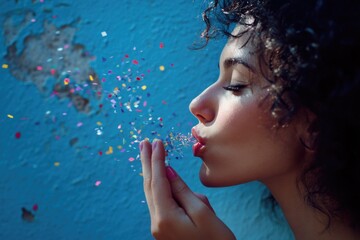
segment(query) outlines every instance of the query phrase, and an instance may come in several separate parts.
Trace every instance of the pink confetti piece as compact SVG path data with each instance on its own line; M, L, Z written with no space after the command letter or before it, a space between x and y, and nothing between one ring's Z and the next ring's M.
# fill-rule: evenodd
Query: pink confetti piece
M18 139L22 138L21 137L21 133L20 132L16 132L15 134L15 138Z
M102 182L98 180L98 181L95 182L95 186L98 187L100 185L101 185Z
M38 210L38 204L34 204L32 208L35 212L36 211Z

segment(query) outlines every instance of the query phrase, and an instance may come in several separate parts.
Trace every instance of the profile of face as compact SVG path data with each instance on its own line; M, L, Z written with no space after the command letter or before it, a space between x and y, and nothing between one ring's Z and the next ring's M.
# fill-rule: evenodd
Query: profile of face
M198 143L194 145L194 155L200 157L203 161L200 171L200 179L205 186L228 186L243 183L254 180L259 180L264 182L283 177L288 174L297 174L302 168L302 159L305 149L299 140L301 132L296 118L284 127L273 128L278 120L271 115L270 106L270 99L266 98L270 84L264 77L260 68L257 56L254 52L254 41L250 41L243 45L248 38L250 32L239 38L230 37L221 54L219 65L220 71L218 79L191 102L189 109L199 122L193 129L193 135L198 139ZM237 26L234 30L233 35L243 27Z

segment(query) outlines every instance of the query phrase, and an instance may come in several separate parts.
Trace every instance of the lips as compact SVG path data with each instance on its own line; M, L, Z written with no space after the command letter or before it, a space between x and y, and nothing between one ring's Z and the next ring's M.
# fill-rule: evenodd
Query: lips
M195 128L192 128L192 134L197 141L193 146L192 148L193 150L193 155L197 157L201 157L203 155L205 148L205 143L204 139L199 136L196 131Z

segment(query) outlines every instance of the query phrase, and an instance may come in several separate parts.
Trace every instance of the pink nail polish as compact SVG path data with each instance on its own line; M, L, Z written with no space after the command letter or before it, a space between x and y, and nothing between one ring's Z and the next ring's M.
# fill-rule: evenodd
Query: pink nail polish
M166 169L166 173L167 177L169 180L173 180L177 177L177 173L175 171L171 166L167 166Z

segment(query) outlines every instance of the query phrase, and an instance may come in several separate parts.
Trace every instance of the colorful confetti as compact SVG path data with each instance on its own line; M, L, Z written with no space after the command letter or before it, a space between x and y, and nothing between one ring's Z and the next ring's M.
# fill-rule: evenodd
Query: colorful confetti
M22 138L21 137L21 133L20 132L16 132L15 134L15 138L18 139Z
M38 204L34 204L32 208L34 210L32 211L37 211L38 209Z
M69 78L65 78L64 81L64 85L68 85L70 83L70 79Z

